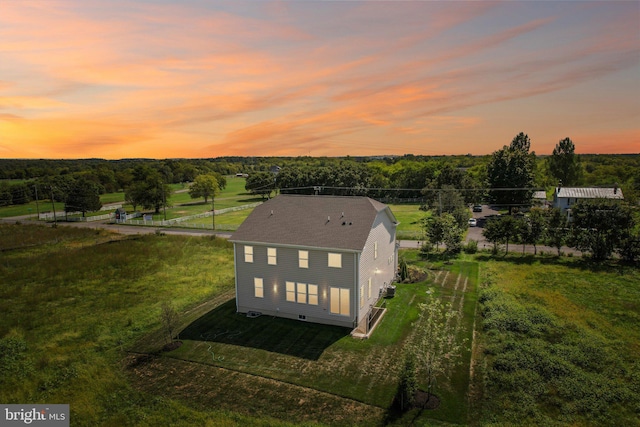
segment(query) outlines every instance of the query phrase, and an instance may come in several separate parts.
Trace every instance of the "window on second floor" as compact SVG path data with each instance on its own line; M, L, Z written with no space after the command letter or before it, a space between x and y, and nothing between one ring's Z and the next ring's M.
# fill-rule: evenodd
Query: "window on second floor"
M253 246L244 246L244 259L246 263L253 263Z
M298 251L299 259L299 268L309 268L309 252L305 250L300 250Z
M342 254L338 253L328 253L328 265L329 267L338 268L342 268Z
M277 265L277 249L275 248L267 248L267 252L268 264L271 265Z

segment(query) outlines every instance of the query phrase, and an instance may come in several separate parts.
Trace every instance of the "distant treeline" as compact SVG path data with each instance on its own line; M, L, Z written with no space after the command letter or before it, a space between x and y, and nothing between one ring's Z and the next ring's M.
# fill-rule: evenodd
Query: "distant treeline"
M265 178L278 169L278 180L271 180L273 187L291 192L309 192L308 188L297 190L304 187L323 186L341 188L333 193L342 194L364 193L357 189L373 189L365 193L375 198L384 189L394 190L394 196L404 198L424 196L424 189L450 187L470 190L487 188L487 168L493 156L427 156L405 155L400 156L346 157L224 157L205 159L124 159L120 160L86 159L65 160L59 159L0 159L0 181L0 201L0 205L21 204L34 200L38 185L41 192L50 192L52 187L62 187L53 183L81 177L94 183L100 193L124 191L136 180L137 170L150 168L158 171L165 183L192 182L198 175L212 173L227 176L242 173L251 176L261 173ZM636 201L640 190L640 155L594 155L576 155L581 171L577 185L590 186L619 186L628 201ZM551 189L559 182L549 168L549 159L554 156L536 156L532 153L535 159L534 181L536 188ZM253 180L258 193L261 184ZM469 192L469 198L473 198L475 193Z

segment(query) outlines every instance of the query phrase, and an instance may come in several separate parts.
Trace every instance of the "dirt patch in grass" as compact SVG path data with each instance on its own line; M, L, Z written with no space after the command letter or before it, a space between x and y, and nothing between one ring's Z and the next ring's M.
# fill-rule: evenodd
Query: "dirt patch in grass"
M125 372L134 386L152 394L182 401L186 404L200 410L223 409L249 415L261 414L295 423L300 423L316 421L337 426L362 426L379 425L385 414L385 410L353 400L284 382L221 368L164 357L147 357L137 354L133 354L126 357L123 364Z

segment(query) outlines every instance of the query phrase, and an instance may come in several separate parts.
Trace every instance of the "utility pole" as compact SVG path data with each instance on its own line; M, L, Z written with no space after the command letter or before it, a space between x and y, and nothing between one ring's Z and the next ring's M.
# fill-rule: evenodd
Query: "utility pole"
M54 199L53 186L50 186L51 196L52 207L54 215L54 227L57 227L57 218L55 208Z
M164 217L164 221L166 221L166 199L165 195L164 186L165 185L164 181L160 181L162 182L159 182L160 186L160 190L162 194L162 198Z
M164 188L164 184L162 187L163 202L164 220L165 222L166 220L166 198Z
M38 221L39 219L39 206L38 199L37 184L34 184L35 196L36 200L37 216Z

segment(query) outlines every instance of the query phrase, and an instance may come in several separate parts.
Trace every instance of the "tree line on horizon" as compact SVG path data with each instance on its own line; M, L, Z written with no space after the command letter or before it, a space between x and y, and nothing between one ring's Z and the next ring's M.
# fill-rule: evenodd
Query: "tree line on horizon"
M414 200L426 205L443 204L442 198L458 197L468 204L485 202L513 209L527 205L535 188L548 190L559 184L566 186L620 186L626 200L635 205L640 193L640 155L578 155L570 138L561 139L550 156L538 156L530 151L531 141L522 131L511 142L488 156L418 156L414 155L362 157L226 157L206 159L170 159L162 160L140 159L105 160L100 159L58 160L0 159L0 206L24 204L38 197L66 201L76 193L74 204L86 205L87 212L95 209L100 194L124 191L131 204L157 209L168 203L171 193L167 185L178 183L193 183L198 176L215 177L216 184L207 183L219 189L224 188L226 177L240 173L247 174L246 191L267 197L276 192L299 194L363 195L391 202ZM198 197L215 196L206 185L193 193ZM453 189L460 193L451 197Z

